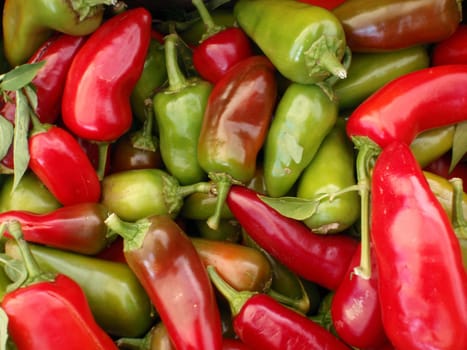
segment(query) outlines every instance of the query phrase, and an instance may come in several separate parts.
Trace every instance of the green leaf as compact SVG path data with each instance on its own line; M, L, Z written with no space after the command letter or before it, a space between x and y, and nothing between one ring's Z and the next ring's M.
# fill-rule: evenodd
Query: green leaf
M449 171L451 172L458 163L463 157L467 151L467 120L456 125L453 138L452 153L452 157Z
M0 309L0 350L5 350L7 349L8 335L8 317L5 311L1 308Z
M304 220L310 217L315 214L320 203L320 199L307 199L295 197L278 197L278 198L263 196L258 196L261 200L284 216L294 219L299 220Z
M15 91L20 89L31 83L34 78L45 63L45 61L40 61L40 62L29 64L25 64L18 66L6 73L3 77L0 87L2 90Z
M19 183L21 179L28 167L30 157L29 155L28 138L30 119L30 108L28 104L26 96L18 89L16 93L15 129L14 136L13 147L14 174L14 178L12 190L14 190Z
M32 85L32 84L28 84L30 85L26 85L23 89L23 93L24 92L26 96L33 111L36 111L37 109L38 103L38 99L35 86Z
M5 118L4 117L0 115L0 136L1 134L0 143L0 159L3 159L8 152L9 149L13 141L14 129L13 124Z

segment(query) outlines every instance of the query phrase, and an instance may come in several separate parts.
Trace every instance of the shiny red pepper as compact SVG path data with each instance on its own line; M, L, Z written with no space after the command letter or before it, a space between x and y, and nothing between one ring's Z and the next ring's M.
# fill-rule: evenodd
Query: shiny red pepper
M131 269L136 275L149 296L167 330L171 340L177 350L218 350L222 349L222 331L220 314L216 301L214 292L205 268L201 259L189 238L169 215L155 215L133 222L125 222L118 218L114 213L105 221L109 228L124 238L124 252L127 263Z
M378 270L378 284L383 324L387 335L393 345L399 349L467 349L467 277L462 262L460 246L448 217L433 193L408 145L403 142L395 141L383 149L376 161L373 170L371 189L371 234Z
M393 141L397 140L410 144L419 133L426 130L457 123L467 120L467 82L467 65L443 65L445 66L430 67L404 75L388 83L360 104L351 114L348 120L346 129L349 137L367 137L383 148Z
M444 40L437 43L433 46L431 54L431 64L434 66L449 64L467 64L467 24L460 24L454 33L450 36Z
M92 34L76 55L69 70L65 86L62 102L62 118L66 126L76 135L89 140L105 142L114 141L128 131L132 123L132 115L129 97L142 71L151 36L151 15L145 8L135 8L116 15L105 22Z
M29 137L29 152L30 156L29 167L37 176L62 205L70 205L87 202L99 202L101 193L101 185L96 171L91 162L75 137L64 129L54 125L47 125L37 130L33 130L33 134Z
M206 27L206 31L198 45L193 48L193 65L202 78L214 84L234 65L244 59L252 55L253 51L250 40L243 30L238 27L224 27L215 24L202 0L193 0L193 3L197 8Z
M214 266L209 266L208 270L212 281L229 302L232 310L233 326L235 332L242 342L253 349L288 350L320 350L324 349L341 350L350 350L347 346L331 333L317 323L298 312L281 304L270 296L264 293L238 292L225 282L215 271Z
M28 63L36 63L41 61L45 61L45 63L35 76L32 82L36 90L37 100L37 107L35 112L40 121L44 123L55 123L59 117L61 101L67 73L73 59L76 53L82 46L87 38L62 34L57 34L45 42L28 61ZM15 119L16 104L15 91L7 92L9 100L0 108L0 114L13 123ZM11 169L14 168L12 147L10 147L9 154L2 160L2 164Z
M40 270L20 232L21 228L18 222L8 222L7 228L19 245L27 273L27 278L20 287L6 294L1 302L1 307L8 318L8 332L18 350L35 350L39 349L48 350L57 349L84 350L118 350L112 339L96 322L92 313L86 297L82 289L75 281L63 274L47 274Z
M37 214L32 212L16 210L7 211L0 213L0 223L15 220L21 224L25 240L29 242L37 243L82 254L88 254L93 255L99 253L106 247L109 242L107 237L108 231L107 227L104 222L109 214L107 209L101 203L82 203L61 207L51 212L43 214Z
M332 290L336 289L342 281L352 258L358 246L358 242L349 236L343 234L325 235L315 234L301 222L284 216L269 206L261 200L258 193L248 188L234 184L230 189L227 199L227 203L231 211L249 236L265 250L295 273L304 278Z

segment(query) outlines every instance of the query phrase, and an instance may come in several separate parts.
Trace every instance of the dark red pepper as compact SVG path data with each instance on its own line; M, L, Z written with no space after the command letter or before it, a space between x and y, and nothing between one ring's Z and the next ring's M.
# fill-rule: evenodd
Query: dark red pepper
M189 238L169 215L155 215L133 222L125 222L118 218L115 214L111 214L106 222L110 229L124 238L124 252L127 263L131 269L136 275L149 296L167 330L171 340L176 349L183 350L201 349L206 350L222 350L222 331L220 314L213 289L202 261L195 248Z
M196 7L206 27L206 31L198 45L193 48L193 65L202 78L214 84L234 65L253 54L252 45L249 38L241 28L237 27L226 27L215 24L206 7L202 0L193 0L193 3Z
M371 234L378 270L378 285L383 323L387 336L395 347L401 349L467 349L467 275L463 267L460 246L449 218L431 190L418 163L405 142L395 141L382 150L374 165L371 188Z
M329 10L331 10L335 8L346 1L347 0L295 0L297 1L315 6L317 6L325 8Z
M64 129L54 125L46 125L39 129L34 130L29 139L29 152L30 156L29 167L37 176L62 205L70 205L87 202L99 202L101 193L101 185L96 171L91 162L75 137Z
M151 14L145 9L141 7L125 11L107 20L92 34L76 55L70 67L65 86L62 102L62 118L66 126L75 134L83 138L95 141L107 142L114 141L128 131L132 123L132 115L129 97L142 71L151 37Z
M324 349L341 350L350 350L347 346L331 333L317 323L294 310L281 304L270 296L264 293L238 292L225 282L216 272L214 267L209 266L208 270L212 281L229 302L232 310L234 331L242 342L253 349L288 350L320 350Z
M118 350L112 339L96 322L92 313L86 297L82 289L75 281L63 274L47 274L41 271L27 246L26 241L22 238L21 227L18 222L8 222L7 228L19 245L27 273L27 278L20 287L6 294L1 302L1 307L8 317L8 333L18 349L25 350L50 349L91 350Z
M30 242L42 244L56 248L72 251L82 254L88 254L93 255L99 253L106 247L109 242L107 237L108 231L107 227L104 222L109 214L107 209L101 203L82 203L61 207L51 212L43 214L38 214L26 211L13 210L0 213L0 223L15 220L21 224L25 240Z
M431 64L434 66L450 64L467 64L467 24L460 24L457 28L455 32L450 36L444 40L437 43L433 46L431 54Z
M298 275L331 290L336 289L342 281L352 258L358 246L358 242L349 236L344 234L325 235L315 234L300 221L285 217L261 200L258 193L248 188L234 184L230 189L227 199L227 203L231 211L249 236L266 251Z

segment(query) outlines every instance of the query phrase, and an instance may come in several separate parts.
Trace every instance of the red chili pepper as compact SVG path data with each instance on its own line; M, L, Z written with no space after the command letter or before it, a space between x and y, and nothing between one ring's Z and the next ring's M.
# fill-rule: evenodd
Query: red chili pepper
M317 6L325 8L329 10L331 10L337 7L341 4L345 2L347 0L295 0L297 1L315 6Z
M193 48L193 65L202 78L214 84L226 73L228 69L245 58L252 56L253 52L250 40L243 30L237 27L231 27L227 28L215 24L202 0L193 0L193 3L196 7L206 27L206 31L198 45Z
M36 90L37 100L37 107L35 112L40 121L44 123L55 123L60 113L60 108L67 72L76 53L82 46L87 38L62 34L57 34L45 42L28 61L28 63L36 63L44 60L45 62L32 81ZM0 114L13 123L15 122L16 100L14 91L6 93L9 99L0 109ZM8 168L14 169L12 146L10 150L6 157L0 162Z
M124 253L128 265L138 278L149 296L167 330L171 340L176 349L183 350L201 349L206 350L222 350L222 329L220 315L213 289L202 261L195 248L188 237L169 215L155 215L133 222L125 222L119 219L115 214L111 214L106 222L110 229L124 238Z
M435 44L432 50L431 62L433 66L443 65L450 64L467 64L467 24L460 24L456 30L451 36L444 40Z
M371 233L378 271L378 286L384 327L387 335L393 345L400 349L467 349L467 275L463 267L460 246L448 217L433 193L408 145L403 142L397 141L384 148L377 159L373 169L371 192Z
M125 11L111 18L102 24L89 38L76 55L69 70L65 86L62 102L62 118L66 126L76 135L89 140L105 142L113 141L128 131L132 123L132 115L129 98L132 90L136 83L142 71L151 36L151 14L145 9L141 7Z
M96 323L83 290L75 281L63 274L45 274L40 270L20 232L20 224L16 222L10 222L7 229L15 238L21 250L22 257L28 274L26 281L22 283L20 287L6 294L1 302L1 307L5 312L8 318L8 332L16 346L20 350L35 350L40 349L49 350L56 349L118 350L110 336Z
M365 136L369 138L381 147L385 147L395 139L410 144L419 133L423 131L467 120L467 98L463 98L467 95L467 65L446 65L444 66L430 67L404 75L391 81L360 104L351 114L347 123L347 133L350 137Z
M395 139L410 144L419 133L426 130L456 123L467 120L467 71L467 65L443 65L445 66L430 67L404 75L388 83L364 101L353 111L348 120L347 127L347 133L350 137L363 136L369 138L381 147L385 147Z
M346 276L335 292L332 298L330 311L334 328L339 337L348 344L359 349L380 349L382 345L389 341L386 336L381 317L381 311L377 286L377 280L378 280L373 249L371 249L372 276L368 279L354 274L354 268L359 266L361 257L361 246L359 246L354 255L348 269Z
M213 282L229 302L233 317L233 329L241 341L253 349L288 350L320 350L324 349L341 350L350 350L347 346L331 333L317 323L296 311L281 304L270 296L264 293L238 292L225 282L216 272L214 266L208 266L209 274Z
M101 193L101 185L95 169L86 154L72 134L57 126L49 125L45 129L34 132L29 139L29 152L30 156L29 167L37 176L62 205L70 205L87 202L99 202Z
M37 214L32 212L16 210L12 210L0 213L0 223L15 220L21 223L25 241L42 244L56 248L72 251L82 254L88 254L92 255L100 252L106 247L109 242L107 238L108 230L104 222L109 214L107 209L101 203L82 203L78 204L61 207L51 212L43 214Z
M258 193L246 187L235 185L230 190L227 199L228 207L250 237L265 250L295 273L304 278L332 290L336 289L342 281L352 258L359 243L349 236L343 234L325 235L315 234L300 221L285 217L261 200Z

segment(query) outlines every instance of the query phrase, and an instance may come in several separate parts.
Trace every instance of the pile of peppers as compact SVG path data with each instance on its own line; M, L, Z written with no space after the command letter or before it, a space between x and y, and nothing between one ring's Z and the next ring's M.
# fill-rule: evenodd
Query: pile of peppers
M467 15L462 0L65 0L6 0L1 2L0 107L0 350L74 349L193 350L391 350L467 350Z

